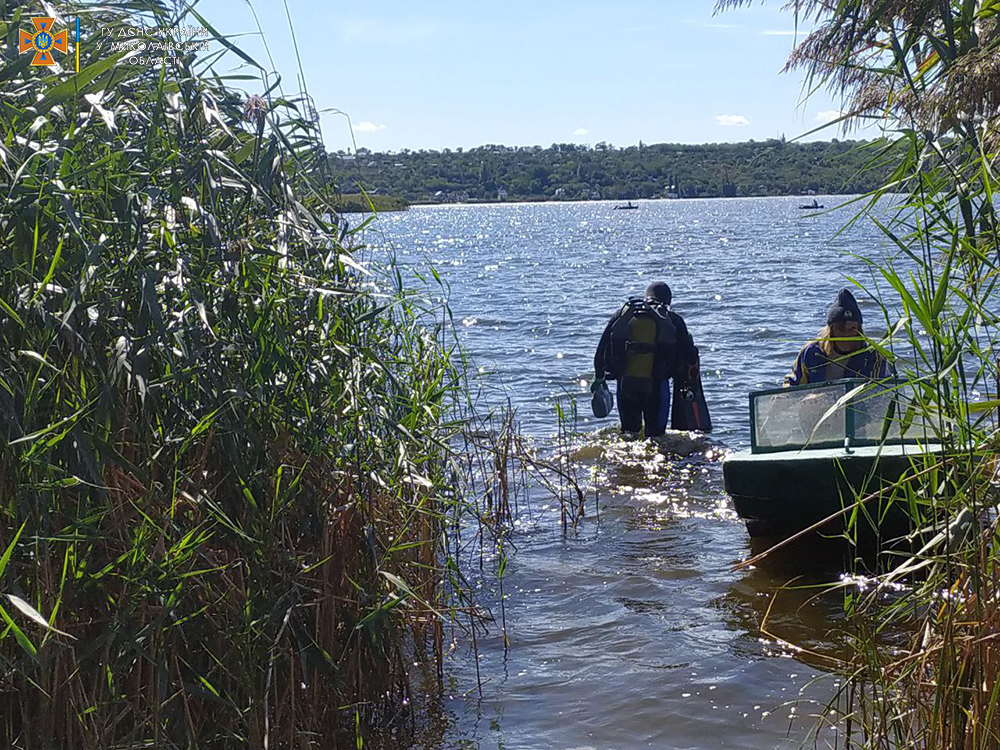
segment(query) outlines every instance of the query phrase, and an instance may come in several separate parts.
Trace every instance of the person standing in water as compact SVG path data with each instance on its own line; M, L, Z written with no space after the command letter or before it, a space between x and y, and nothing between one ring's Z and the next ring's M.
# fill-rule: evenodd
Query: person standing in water
M666 282L654 282L647 287L644 297L631 299L612 315L602 334L594 359L595 380L590 389L595 390L607 379L617 380L617 399L622 432L637 436L644 424L646 438L663 435L669 420L671 395L670 379L683 372L698 360L697 352L684 320L670 309L672 294Z
M827 312L826 325L819 333L816 339L805 345L800 351L789 374L785 378L784 387L848 378L880 379L889 377L891 370L885 359L875 350L865 347L863 336L863 315L854 296L846 287L839 291L835 300Z

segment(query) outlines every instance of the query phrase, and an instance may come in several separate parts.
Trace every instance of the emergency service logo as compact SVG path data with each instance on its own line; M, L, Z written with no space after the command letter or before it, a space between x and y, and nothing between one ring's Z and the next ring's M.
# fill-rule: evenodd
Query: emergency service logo
M30 19L34 27L34 33L20 28L19 53L35 50L31 66L48 66L55 65L53 51L59 51L65 54L68 50L68 30L63 30L53 35L52 30L55 19L51 17L39 17Z

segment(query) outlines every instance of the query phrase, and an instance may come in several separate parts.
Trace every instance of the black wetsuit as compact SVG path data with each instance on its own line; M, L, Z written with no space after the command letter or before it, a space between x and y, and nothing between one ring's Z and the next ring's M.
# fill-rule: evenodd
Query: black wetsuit
M649 387L636 387L626 379L618 379L617 398L622 431L638 434L645 421L645 433L647 437L663 435L669 421L671 392L670 379L688 365L697 361L697 351L683 319L671 310L669 316L676 329L677 337L677 367L664 378L644 385ZM607 360L610 353L611 330L626 308L620 308L611 317L602 334L595 356L594 364L596 377L611 378Z

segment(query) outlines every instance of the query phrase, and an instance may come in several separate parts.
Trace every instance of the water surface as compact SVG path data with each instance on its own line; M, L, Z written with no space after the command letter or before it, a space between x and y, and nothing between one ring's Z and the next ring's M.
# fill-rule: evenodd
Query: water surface
M575 447L576 469L600 495L599 519L592 504L579 528L563 534L555 504L536 493L532 504L522 506L506 579L506 622L510 648L505 650L498 624L477 641L482 696L477 688L475 656L464 636L450 658L443 736L433 732L427 746L502 748L739 748L795 747L806 741L837 686L822 657L840 654L841 602L806 588L779 591L784 584L802 588L830 576L795 554L759 569L733 571L732 565L748 556L750 541L723 491L719 454L748 444L747 393L779 383L803 342L816 333L846 274L864 277L864 266L848 253L877 254L883 246L877 227L863 222L838 235L852 209L814 215L798 209L801 198L641 201L639 210L623 212L604 202L428 207L381 217L366 239L380 249L391 247L403 265L434 265L448 286L450 305L470 353L516 407L523 428L540 446L554 446L556 400L579 396L581 437ZM715 426L711 444L681 457L646 443L623 443L615 435L616 418L590 418L586 386L593 374L593 352L607 319L627 297L640 294L654 280L666 280L701 352L705 391ZM872 305L860 298L869 330L883 327ZM498 593L487 583L481 598L497 607ZM839 199L819 197L829 207Z

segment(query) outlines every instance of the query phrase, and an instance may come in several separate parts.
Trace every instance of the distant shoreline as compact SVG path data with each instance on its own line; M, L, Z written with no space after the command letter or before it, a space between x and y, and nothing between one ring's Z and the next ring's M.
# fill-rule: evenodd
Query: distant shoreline
M413 205L512 202L627 200L781 196L854 195L867 193L881 185L896 155L881 142L842 141L794 143L774 138L768 141L698 146L670 144L591 148L570 144L525 148L486 146L468 150L377 152L362 148L353 154L329 153L329 177L335 185L362 185L369 194L401 197Z
M625 204L628 200L610 199L555 199L548 197L537 198L497 200L437 201L409 201L409 207L428 207L467 206L476 205L485 206L535 204L569 204L602 203L618 205ZM665 203L698 202L714 200L738 200L770 198L796 198L804 200L821 199L847 199L863 194L853 193L824 193L813 195L790 194L776 195L710 196L675 198L656 197L632 199L633 205L648 203Z
M372 213L373 206L375 213L406 211L410 203L398 196L378 195L368 195L357 193L338 195L334 203L337 213Z

